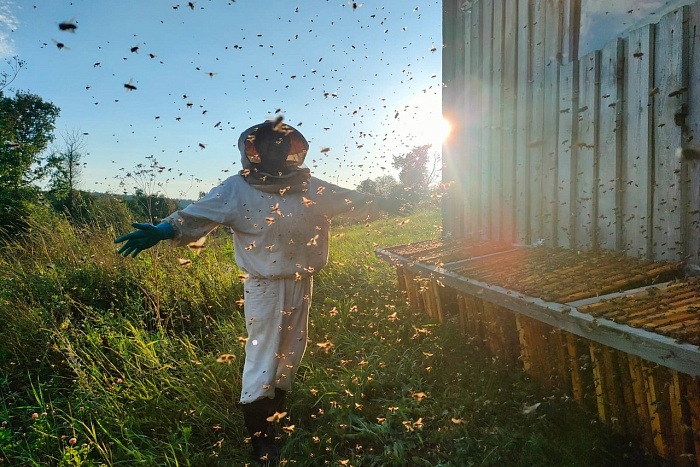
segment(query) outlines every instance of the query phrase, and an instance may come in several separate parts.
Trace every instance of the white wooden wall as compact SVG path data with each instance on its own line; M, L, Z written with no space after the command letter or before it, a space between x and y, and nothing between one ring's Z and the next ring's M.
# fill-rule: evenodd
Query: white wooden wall
M528 244L543 241L548 245L579 249L603 249L624 251L629 255L659 260L686 260L700 265L700 163L679 162L676 157L677 148L700 148L700 2L671 11L654 23L631 31L627 36L610 41L601 49L577 58L580 0L444 0L443 112L455 130L444 146L444 180L453 184L444 206L444 230L458 237L493 239Z

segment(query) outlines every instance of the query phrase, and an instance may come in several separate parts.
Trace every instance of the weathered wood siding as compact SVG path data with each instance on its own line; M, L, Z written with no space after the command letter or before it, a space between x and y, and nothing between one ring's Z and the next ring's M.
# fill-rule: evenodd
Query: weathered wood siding
M676 155L678 149L700 149L700 80L700 2L668 12L651 24L633 30L596 51L577 57L580 0L444 0L443 111L455 130L444 146L444 180L451 183L451 195L445 198L444 230L459 237L507 240L527 244L538 242L578 249L598 248L623 251L630 255L657 260L684 260L700 265L700 162L681 162Z

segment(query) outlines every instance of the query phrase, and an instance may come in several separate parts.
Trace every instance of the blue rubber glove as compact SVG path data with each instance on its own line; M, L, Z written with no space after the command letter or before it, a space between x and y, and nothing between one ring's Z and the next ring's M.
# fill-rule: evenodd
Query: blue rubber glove
M393 215L404 216L410 215L413 210L413 206L401 199L396 197L392 197L376 196L375 201L380 210L384 211Z
M167 222L163 222L156 226L148 223L131 223L132 227L138 229L131 233L123 235L114 240L114 243L120 243L126 241L126 243L118 250L118 254L122 254L126 258L130 253L132 257L136 257L141 251L152 247L162 240L173 238L175 234L173 227Z

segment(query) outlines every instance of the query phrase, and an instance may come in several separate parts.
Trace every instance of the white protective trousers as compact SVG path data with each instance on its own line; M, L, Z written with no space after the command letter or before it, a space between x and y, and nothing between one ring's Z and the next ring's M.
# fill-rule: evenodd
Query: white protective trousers
M264 397L272 398L275 394L275 387L289 392L306 347L308 330L308 316L312 295L313 277L275 279L253 278L247 278L244 284L244 311L248 336L245 346L245 361L242 379L241 403L249 403Z

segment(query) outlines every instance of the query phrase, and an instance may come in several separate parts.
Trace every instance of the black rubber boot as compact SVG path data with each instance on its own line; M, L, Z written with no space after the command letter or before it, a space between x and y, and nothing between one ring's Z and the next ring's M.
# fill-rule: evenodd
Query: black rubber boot
M253 454L259 465L268 466L275 466L279 465L280 455L281 450L275 438L274 431L274 424L267 420L276 410L278 402L277 398L272 399L268 398L263 398L247 404L242 404L241 408L243 412L245 425L251 439L251 444L253 448Z
M275 408L274 406L275 411L281 413L286 411L284 401L285 403L285 398L287 391L282 390L278 388L275 388L275 396L273 400L275 401Z

